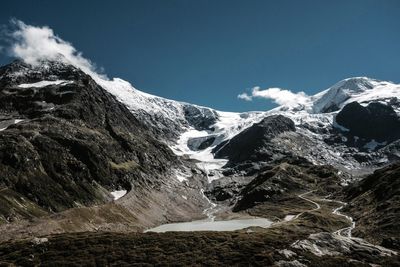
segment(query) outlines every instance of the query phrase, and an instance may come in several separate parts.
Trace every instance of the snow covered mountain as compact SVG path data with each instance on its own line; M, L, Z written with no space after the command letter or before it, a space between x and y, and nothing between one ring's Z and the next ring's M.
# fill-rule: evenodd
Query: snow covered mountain
M298 209L299 198L314 203L303 196L316 190L321 198L335 192L342 192L350 182L357 194L357 183L353 183L352 175L367 172L400 159L399 85L365 78L349 78L295 106L281 106L269 111L236 113L220 111L147 94L136 89L129 83L120 79L111 80L90 71L84 71L64 62L44 61L34 66L18 61L0 68L0 144L1 196L0 227L7 241L17 236L27 238L33 233L40 236L71 231L141 231L161 224L204 219L211 220L248 216L273 217L278 228L280 222L297 223L296 228L324 229L314 226L314 222L336 222L338 213L331 215L313 209L303 212L303 202ZM385 198L395 204L379 203L383 222L392 217L397 206L395 196ZM386 177L378 187L391 188L396 180ZM341 234L328 242L339 249L343 247L337 240L342 238ZM391 237L397 221L392 220L386 236ZM369 182L362 187L367 192L383 192L369 187ZM292 236L287 244L291 244L300 237ZM364 214L365 210L356 209L355 214ZM346 223L337 230L350 229ZM319 201L318 210L327 199ZM364 201L364 197L356 196L358 201ZM362 247L369 251L372 245ZM372 203L367 210L374 210ZM370 227L368 220L363 227ZM387 168L390 175L396 176Z
M399 85L389 82L372 79L365 77L356 77L343 80L334 85L330 88L319 93L313 97L314 101L312 107L313 112L318 113L325 113L339 110L349 103L356 101L364 105L365 105L373 101L378 101L387 103L393 99L399 97ZM397 106L397 112L400 111Z
M335 118L342 108L352 102L356 101L365 106L373 102L379 102L391 106L399 115L400 111L400 85L389 82L374 80L364 76L346 79L319 93L310 97L307 104L299 107L289 107L281 106L269 111L261 112L246 112L242 113L224 112L191 104L179 102L147 94L136 89L129 83L120 79L99 83L114 95L151 128L162 132L165 141L177 155L186 155L195 160L199 161L198 166L214 176L209 181L221 176L219 169L224 166L228 159L215 159L213 150L222 143L227 142L233 137L247 128L260 121L267 116L279 114L289 118L295 122L297 133L286 134L275 139L282 148L292 151L293 155L304 157L317 164L331 164L346 170L358 170L368 167L373 167L388 162L393 155L384 148L388 143L348 136L347 129L338 124Z
M116 78L111 80L90 71L86 71L98 84L112 94L130 110L138 119L145 126L168 145L177 155L186 156L196 161L198 166L210 174L209 181L221 176L222 168L230 158L214 159L215 149L226 143L236 135L268 116L280 114L292 120L296 126L296 131L292 133L285 133L269 141L275 144L283 150L289 150L295 156L303 157L317 164L329 164L334 165L344 170L358 170L368 167L374 167L388 162L397 155L393 146L397 147L397 143L381 141L350 136L348 129L337 123L335 117L348 104L356 101L364 107L373 102L382 103L391 107L395 112L400 113L400 85L389 82L381 81L364 77L358 77L346 79L319 93L309 97L307 103L296 107L280 106L272 110L261 112L246 112L240 113L220 111L192 104L167 99L145 93L133 87L129 82ZM53 84L69 83L74 82L74 76L67 80L48 74L58 68L62 69L64 63L43 61L39 66L15 69L9 68L6 73L0 74L5 79L11 80L21 87L41 87ZM27 76L36 77L37 83L25 84L24 80ZM45 76L47 80L40 78Z

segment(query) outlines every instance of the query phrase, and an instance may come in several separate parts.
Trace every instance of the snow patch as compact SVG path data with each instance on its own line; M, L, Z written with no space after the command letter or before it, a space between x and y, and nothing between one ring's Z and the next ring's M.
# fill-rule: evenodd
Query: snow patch
M11 123L10 121L3 123L3 127L5 124L5 127L0 128L0 131L2 131L6 129L11 125L19 123L25 120L21 119L14 119L16 120L11 120Z
M38 88L45 87L51 85L64 85L68 84L73 83L73 81L61 80L58 80L54 81L42 81L34 83L21 84L17 86L20 88L31 88L33 87Z
M286 215L284 219L284 221L289 221L293 220L296 216L297 215Z
M176 171L175 175L178 181L181 182L187 181L187 180L191 175L186 174L179 171Z
M127 194L127 190L115 190L117 191L112 191L111 194L114 198L114 200L120 199L122 197Z

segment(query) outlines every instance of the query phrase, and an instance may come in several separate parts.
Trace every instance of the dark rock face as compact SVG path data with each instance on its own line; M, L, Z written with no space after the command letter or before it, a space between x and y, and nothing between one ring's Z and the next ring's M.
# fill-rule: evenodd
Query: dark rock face
M47 211L59 211L79 205L88 205L107 202L112 199L108 192L120 188L129 190L133 187L138 191L144 187L156 188L170 167L179 164L178 160L166 146L155 139L130 112L111 95L93 81L90 76L69 65L58 64L44 69L36 69L20 62L15 62L0 69L0 119L23 119L20 123L11 125L0 133L0 187L16 192ZM17 86L21 83L33 83L43 80L67 80L72 82L67 84L22 88ZM11 214L0 214L5 217Z
M205 136L207 137L203 137L193 138L189 139L187 144L190 149L195 151L198 150L202 150L212 145L214 142L216 138L215 136Z
M207 189L205 193L207 197L213 201L224 201L234 199L247 184L253 180L253 177L249 176L226 176L216 180L213 180L211 184L209 184Z
M3 88L8 86L12 84L33 83L42 81L45 76L49 80L57 80L58 78L68 80L78 80L82 76L82 72L76 68L70 66L66 67L66 65L62 63L54 61L43 61L40 65L40 67L33 67L29 65L17 60L6 66L0 68L0 87Z
M354 231L355 235L360 236L370 241L377 243L381 243L385 246L396 249L400 249L400 235L398 230L400 226L399 216L400 212L400 162L390 166L380 169L346 190L346 195L347 199L350 203L346 209L346 211L353 215L356 221L356 227Z
M372 139L379 141L392 141L400 138L400 119L391 106L376 102L371 103L365 107L361 106L358 102L353 102L348 104L337 114L336 121L342 126L350 130L351 135L371 140Z
M199 107L192 105L186 105L182 108L184 108L184 112L185 118L191 126L198 130L209 130L211 125L215 124L217 117L218 119L218 114L214 111L210 109L206 108Z
M269 148L269 141L280 134L289 131L296 131L294 122L290 119L281 115L274 115L265 118L260 122L239 133L226 143L222 143L214 149L216 159L217 158L225 158L229 159L229 163L232 164L247 161L258 161L262 160L266 161L272 159L274 155L273 148Z

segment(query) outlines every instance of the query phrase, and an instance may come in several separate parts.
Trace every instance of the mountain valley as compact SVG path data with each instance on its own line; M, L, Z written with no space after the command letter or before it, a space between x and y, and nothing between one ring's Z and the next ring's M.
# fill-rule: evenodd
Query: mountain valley
M58 60L43 60L34 65L18 60L0 68L0 232L0 263L32 266L53 264L70 265L78 261L88 265L129 265L135 262L146 262L150 265L176 264L176 256L181 260L180 265L200 265L243 264L263 266L371 266L398 266L400 262L399 208L400 146L400 85L363 77L346 79L294 106L280 106L269 111L236 113L219 111L209 108L162 98L139 91L122 79L110 79L80 68L62 58ZM150 232L154 227L172 223L204 221L213 222L262 218L272 221L267 227L249 225L235 231L184 231L158 233Z

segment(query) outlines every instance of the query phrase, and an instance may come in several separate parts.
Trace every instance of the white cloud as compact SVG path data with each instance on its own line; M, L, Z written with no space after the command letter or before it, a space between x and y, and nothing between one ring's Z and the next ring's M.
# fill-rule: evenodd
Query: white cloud
M71 64L93 77L96 77L104 79L105 77L97 73L95 65L89 60L83 57L81 52L77 51L72 45L72 44L63 40L54 34L53 30L47 26L40 27L28 25L21 21L13 19L11 22L11 28L7 34L7 38L11 45L8 50L11 56L22 59L26 63L33 65L37 64L41 61L46 60L60 60L66 63Z
M36 26L28 25L21 21L13 19L11 22L11 29L7 29L5 33L3 29L1 30L3 39L6 39L11 44L8 50L11 55L21 59L26 63L34 65L39 63L44 60L56 60L71 64L88 74L103 86L107 86L111 81L105 75L99 74L94 64L89 60L83 57L82 53L76 50L72 44L55 35L53 30L47 26ZM310 99L304 92L294 93L288 90L277 88L270 88L262 90L260 87L253 87L250 94L246 93L239 94L238 98L246 101L250 101L254 98L259 98L270 99L279 105L294 106L305 103Z
M118 78L108 79L106 75L100 73L94 64L89 60L83 57L82 53L75 49L71 43L65 41L56 35L52 29L47 26L36 26L28 25L19 20L13 19L8 27L0 27L0 41L10 44L6 48L8 53L12 56L18 58L31 65L41 64L43 61L48 60L62 62L73 65L92 77L98 84L121 99L126 99L132 90L136 90L130 83Z
M251 94L246 93L238 94L238 98L243 100L250 101L254 98L260 98L269 99L273 101L277 104L291 107L299 105L305 105L309 100L309 96L302 92L295 93L289 90L278 88L274 88L262 89L257 86L251 89Z
M246 93L242 93L237 96L238 98L246 101L250 101L252 100L252 96L251 96Z

